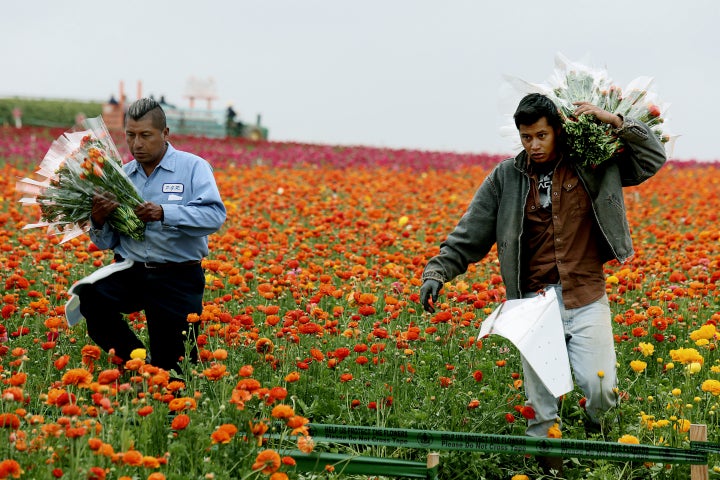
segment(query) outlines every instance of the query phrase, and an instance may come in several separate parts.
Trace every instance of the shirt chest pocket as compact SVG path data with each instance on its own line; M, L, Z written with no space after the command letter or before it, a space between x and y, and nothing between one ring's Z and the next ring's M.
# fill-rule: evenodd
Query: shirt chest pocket
M564 198L564 202L572 216L584 216L588 214L590 209L590 198L580 182L579 178L572 179L566 179L562 186Z

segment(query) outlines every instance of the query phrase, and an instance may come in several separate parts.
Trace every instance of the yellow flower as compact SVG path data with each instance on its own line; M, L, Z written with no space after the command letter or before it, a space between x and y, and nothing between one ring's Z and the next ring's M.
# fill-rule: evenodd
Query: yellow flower
M710 324L706 324L701 327L697 330L690 333L690 338L696 342L701 339L708 340L713 339L717 333L715 325Z
M638 345L638 348L642 355L646 357L651 356L654 352L655 348L652 344L644 342L640 342Z
M403 227L408 224L409 220L409 217L407 216L401 216L398 221L398 225L399 227Z
M548 429L548 433L547 434L548 438L562 438L562 434L559 428L559 424L555 423L553 426Z
M603 370L599 370L597 373L598 377L600 378L604 378L605 374Z
M702 391L709 392L713 395L716 396L720 395L720 381L710 379L704 381L701 386Z
M689 420L685 419L678 419L674 428L678 430L679 431L684 433L689 431L691 423Z
M681 389L677 388L676 388L671 391L672 395L676 397L680 396L682 392Z
M675 366L673 362L670 362L665 365L665 370L670 370L674 369L674 365Z
M511 477L511 480L530 480L528 476L523 474L518 474Z
M638 444L640 443L638 438L634 436L629 434L624 435L618 439L618 443L631 444Z
M647 367L647 363L639 360L635 360L630 362L630 366L635 373L640 373L644 371Z
M131 359L136 359L145 360L147 356L146 351L145 349L141 348L137 348L133 350L132 350L130 354Z
M619 279L615 275L611 275L607 277L606 282L606 283L613 284L617 284L619 283Z
M687 369L689 373L694 374L700 372L702 367L702 363L700 362L691 362L688 366L687 364Z
M688 364L693 362L697 362L702 364L704 362L704 358L700 355L696 349L692 348L681 348L676 350L670 350L670 355L673 361L678 361L684 364Z

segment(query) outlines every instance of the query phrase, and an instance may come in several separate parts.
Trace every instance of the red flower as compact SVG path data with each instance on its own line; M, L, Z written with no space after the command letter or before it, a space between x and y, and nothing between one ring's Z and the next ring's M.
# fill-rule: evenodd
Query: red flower
M190 417L185 414L178 414L173 420L171 424L171 428L176 431L185 429L190 423Z
M521 414L525 419L530 420L535 418L535 413L534 409L530 406L523 406L520 411Z

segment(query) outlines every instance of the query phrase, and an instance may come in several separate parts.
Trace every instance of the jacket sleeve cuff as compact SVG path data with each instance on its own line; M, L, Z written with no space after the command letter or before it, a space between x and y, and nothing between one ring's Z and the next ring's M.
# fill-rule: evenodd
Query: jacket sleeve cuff
M432 271L423 273L422 278L423 281L428 280L428 279L437 281L442 284L446 283L445 279L443 277L439 272Z

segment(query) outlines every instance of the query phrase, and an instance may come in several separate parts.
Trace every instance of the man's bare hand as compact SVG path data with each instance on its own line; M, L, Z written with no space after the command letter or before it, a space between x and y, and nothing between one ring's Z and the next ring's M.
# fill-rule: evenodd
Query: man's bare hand
M164 217L164 213L163 209L161 205L150 202L146 202L137 206L134 211L140 220L146 223L154 221L162 221Z
M97 193L93 195L92 204L91 216L93 223L97 226L102 227L105 223L107 219L112 213L116 209L121 205L116 201L114 196L109 193Z
M574 112L574 116L578 118L584 114L592 115L602 122L612 125L615 128L619 128L622 126L623 122L622 118L617 115L602 109L588 102L573 102L577 107Z

